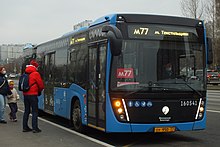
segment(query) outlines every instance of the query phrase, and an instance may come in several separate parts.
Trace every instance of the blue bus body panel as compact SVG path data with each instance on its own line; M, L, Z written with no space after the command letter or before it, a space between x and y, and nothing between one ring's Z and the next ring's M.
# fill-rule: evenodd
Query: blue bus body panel
M197 121L194 123L193 130L202 130L206 128L206 118L207 120L206 116L206 112L204 113L204 117L201 121ZM206 106L206 108L207 108L207 107Z
M69 88L67 92L67 98L68 96L67 105L67 114L66 118L70 119L71 108L71 104L72 98L76 97L77 98L79 99L81 108L82 124L87 125L87 102L86 98L87 99L86 95L87 91L81 87L75 84L72 84Z
M205 120L200 120L202 121L194 122L179 123L175 123L169 124L171 123L163 124L131 124L132 132L154 132L154 128L157 127L176 127L176 131L188 131L197 130L201 130L205 129Z
M84 110L84 106L85 107L83 95L87 94L86 93L86 91L79 86L75 84L73 84L68 88L59 88L55 87L54 90L55 95L54 100L54 111L55 115L57 115L70 119L71 106L71 102L73 97L78 97L80 102L81 108L81 110ZM85 115L83 111L82 112L83 117Z
M106 103L106 132L131 132L131 127L129 123L121 123L118 121L117 120L115 116L114 117L114 112L113 112L110 100L109 94L107 94Z
M87 125L87 111L86 96L85 98L82 96L86 95L86 90L75 84L73 84L68 88L61 88L55 87L54 90L54 110L53 114L56 115L69 119L70 119L72 106L71 107L72 102L71 104L73 98L78 98L80 102L82 118L82 123L85 125ZM43 93L39 98L38 96L39 102L38 104L39 108L39 109L44 110L44 98Z
M117 121L116 117L114 116L114 112L113 112L110 100L109 93L109 82L110 74L111 58L112 58L110 49L110 45L108 42L107 59L107 64L106 71L107 69L106 76L106 132L131 132L131 128L130 124L125 123L121 123Z
M68 98L69 100L69 97L67 97L67 89L65 88L56 88L55 86L54 91L54 114L67 118L67 111L69 107L67 104L68 104L67 101Z

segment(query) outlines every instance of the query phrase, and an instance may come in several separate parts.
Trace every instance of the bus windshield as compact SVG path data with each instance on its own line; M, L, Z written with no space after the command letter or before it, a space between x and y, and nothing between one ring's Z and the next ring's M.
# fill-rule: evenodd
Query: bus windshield
M150 90L153 91L164 89L172 91L185 91L194 90L201 91L205 90L204 81L204 72L197 74L199 70L204 69L204 63L202 59L204 58L204 48L203 44L195 41L190 42L183 37L182 41L165 40L151 40L147 39L145 40L131 39L123 41L123 46L121 55L117 56L113 56L111 70L111 76L110 89L113 91L136 91L142 89L143 87L146 92ZM145 88L150 87L152 88Z

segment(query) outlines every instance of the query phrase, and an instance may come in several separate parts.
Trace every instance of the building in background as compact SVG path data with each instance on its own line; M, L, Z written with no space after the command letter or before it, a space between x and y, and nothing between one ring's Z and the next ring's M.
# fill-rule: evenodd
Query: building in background
M87 27L87 26L91 25L92 21L93 20L87 20L83 21L73 26L73 30L75 30L79 29L83 27Z
M25 45L23 44L2 44L4 45L0 45L0 65L2 65L6 68L8 75L16 73L16 74L20 73L20 69L22 61L23 50Z
M0 45L0 64L6 64L12 62L16 59L17 59L22 56L23 52L24 44L2 44L4 45Z

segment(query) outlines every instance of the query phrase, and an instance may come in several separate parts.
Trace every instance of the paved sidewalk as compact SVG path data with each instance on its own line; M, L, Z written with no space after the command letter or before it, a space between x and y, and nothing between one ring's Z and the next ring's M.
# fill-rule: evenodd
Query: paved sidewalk
M22 121L23 113L19 111L17 114L18 121L17 122L13 122L9 121L8 112L9 114L9 107L7 107L5 112L7 120L7 124L0 124L0 147L79 147L83 146L87 147L88 146L93 147L102 146L87 139L81 137L75 134L57 127L48 123L44 121L39 120L39 127L42 131L41 133L23 132L22 131ZM21 100L18 104L19 109L23 109L23 103ZM31 117L30 115L29 121L29 125L31 128Z

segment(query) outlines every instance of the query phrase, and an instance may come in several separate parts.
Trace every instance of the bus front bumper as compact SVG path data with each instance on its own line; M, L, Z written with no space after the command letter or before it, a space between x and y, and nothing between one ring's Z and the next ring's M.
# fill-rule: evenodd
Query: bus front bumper
M188 131L203 130L206 128L206 124L204 118L203 120L194 122L180 123L175 123L157 124L134 124L120 123L112 125L107 127L106 132L128 132L133 133L154 132L166 132L183 131Z

